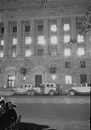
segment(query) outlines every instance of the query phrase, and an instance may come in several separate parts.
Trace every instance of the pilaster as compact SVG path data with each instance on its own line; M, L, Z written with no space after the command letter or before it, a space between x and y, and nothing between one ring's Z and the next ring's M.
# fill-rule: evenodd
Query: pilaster
M16 52L18 57L21 57L22 53L22 40L21 42L22 36L22 27L21 20L18 20L17 23L17 45Z
M48 33L49 35L48 28L48 19L46 17L44 20L44 35L45 41L44 50L44 54L47 55L48 55L48 48L49 40Z
M9 21L5 21L4 25L5 29L4 34L4 57L8 57L9 55L9 48L10 40L9 42L10 38L10 30Z
M71 39L74 40L74 39L77 40L77 36L76 25L76 18L77 17L73 16L71 18ZM75 55L77 51L77 42L73 43L72 44L72 55Z
M62 46L63 42L63 35L62 31L63 33L62 29L63 31L62 22L62 18L58 18L57 21L57 27L58 33L57 31L58 39L58 53L59 55L62 54L62 50L63 50Z
M30 21L30 36L32 40L30 47L31 52L32 50L32 55L35 55L35 50L36 52L35 47L35 43L36 45L35 40L36 42L35 38L36 40L35 35L35 21L36 20L32 19Z

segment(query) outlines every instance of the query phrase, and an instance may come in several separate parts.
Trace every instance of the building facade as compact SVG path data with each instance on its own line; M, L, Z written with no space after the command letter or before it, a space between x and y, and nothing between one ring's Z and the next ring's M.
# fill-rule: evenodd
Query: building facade
M0 7L0 87L10 87L19 86L19 84L30 83L36 86L42 83L49 82L53 82L61 84L65 87L70 87L74 85L80 85L86 83L91 84L91 30L85 35L79 34L82 28L82 24L86 11L87 6L90 4L90 0L85 0L77 2L76 0L71 0L67 3L61 0L57 2L58 1L49 1L43 5L40 5L37 0L35 5L32 1L26 0L1 0Z

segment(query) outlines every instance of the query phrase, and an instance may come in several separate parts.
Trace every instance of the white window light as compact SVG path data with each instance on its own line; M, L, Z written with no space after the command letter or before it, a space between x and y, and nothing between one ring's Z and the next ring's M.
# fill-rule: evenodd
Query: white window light
M64 43L68 43L70 40L70 35L64 35Z
M16 45L17 43L17 38L13 38L13 45Z
M31 44L32 40L31 37L26 37L25 40L25 44Z
M85 51L84 48L78 48L77 54L80 56L85 55Z
M65 32L66 31L70 30L70 25L68 24L64 24L63 28Z
M16 50L13 50L12 55L12 57L16 57Z
M15 76L9 76L9 80L15 80Z
M70 48L66 48L68 49L64 49L64 55L66 56L70 56L71 55L71 51Z
M38 36L38 44L43 45L45 44L45 41L44 36Z
M84 36L82 35L78 35L77 38L77 40L79 43L84 42Z
M4 45L4 40L1 40L1 45Z
M57 30L57 26L54 24L53 26L52 24L50 29L52 32L56 32Z
M57 36L51 36L51 38L50 39L52 44L55 45L59 42L58 41Z
M57 78L56 74L53 74L52 76L52 80L55 80Z
M66 75L65 78L65 83L68 84L72 84L72 76L68 75Z
M4 54L3 51L0 51L0 57L3 57Z
M29 50L25 50L25 56L28 57L32 55L32 52Z

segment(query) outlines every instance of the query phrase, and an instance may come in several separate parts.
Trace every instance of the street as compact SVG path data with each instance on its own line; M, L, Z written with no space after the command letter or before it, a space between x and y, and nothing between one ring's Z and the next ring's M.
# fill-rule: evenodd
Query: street
M20 124L17 127L22 130L90 130L90 122L88 121L90 114L90 97L88 96L73 96L75 97L67 96L56 96L52 97L48 96L37 96L33 97L25 96L5 96L6 101L11 101L17 104L18 105L18 109L17 107L16 110L18 113L18 114L22 115L22 120Z

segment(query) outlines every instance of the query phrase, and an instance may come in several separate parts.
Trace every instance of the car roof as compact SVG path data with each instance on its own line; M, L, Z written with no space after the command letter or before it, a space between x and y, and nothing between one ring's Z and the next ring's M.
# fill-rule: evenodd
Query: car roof
M54 83L41 83L44 84L56 84Z

